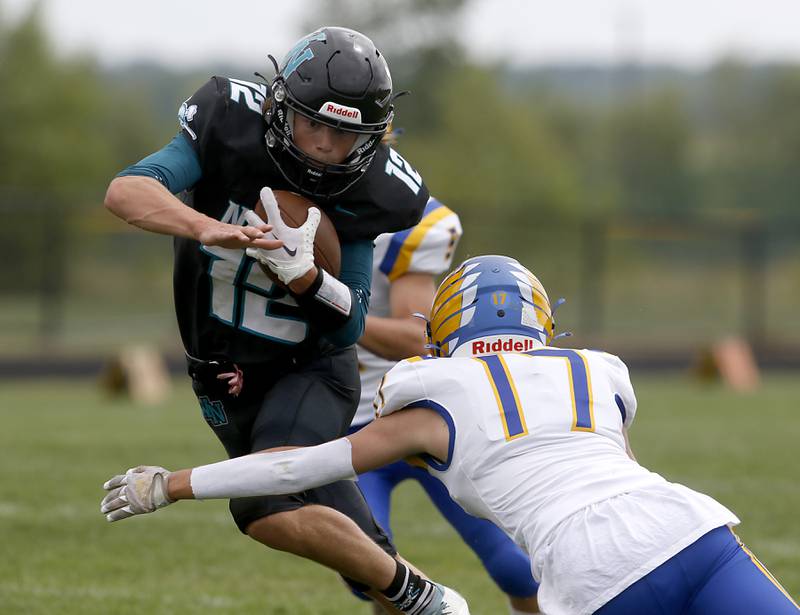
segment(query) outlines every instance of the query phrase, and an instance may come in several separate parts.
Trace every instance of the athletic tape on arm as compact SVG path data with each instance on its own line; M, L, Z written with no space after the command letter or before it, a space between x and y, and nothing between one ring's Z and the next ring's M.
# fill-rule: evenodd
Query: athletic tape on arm
M350 441L344 437L321 445L272 453L258 453L195 468L190 475L191 487L196 499L231 498L295 493L345 479L356 479L352 463L352 451Z
M349 316L352 304L350 288L320 268L322 275L321 283L314 296L316 300L345 316Z

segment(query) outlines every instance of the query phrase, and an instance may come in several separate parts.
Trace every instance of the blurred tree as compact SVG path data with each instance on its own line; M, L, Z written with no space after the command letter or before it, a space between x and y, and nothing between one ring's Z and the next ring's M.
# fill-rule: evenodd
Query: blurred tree
M87 59L60 60L53 54L42 28L38 4L17 26L4 28L0 34L0 75L6 94L0 98L0 156L5 161L0 170L0 184L54 196L67 204L72 204L101 194L109 178L124 160L129 161L138 152L147 151L142 142L153 139L149 119L134 101L127 101L107 91L92 62Z
M401 148L423 170L434 193L449 200L471 218L472 222L484 226L492 223L515 229L529 224L532 216L551 219L578 211L581 201L570 154L529 101L517 101L501 93L490 70L472 67L440 78L436 93L440 107L448 110L441 124L431 131L412 130L402 138Z
M58 241L62 249L71 224L76 220L69 213L79 209L93 209L101 216L100 201L110 178L123 166L138 158L156 142L147 108L135 99L108 90L90 59L60 59L53 53L42 27L40 5L34 5L33 9L16 25L0 22L0 79L5 93L0 98L0 207L3 225L0 229L0 259L20 264L16 268L6 268L0 288L28 288L41 284L44 253Z
M631 213L668 215L678 217L687 215L695 206L691 161L691 128L679 94L675 92L659 92L642 97L636 96L612 109L605 128L608 157L601 165L617 185L617 196L620 210Z
M800 200L800 129L800 69L796 66L780 66L753 68L734 61L725 61L710 71L709 106L717 112L700 139L702 156L698 159L698 167L703 179L703 198L707 207L717 209L735 209L748 212L763 219L777 216L798 218L796 203Z

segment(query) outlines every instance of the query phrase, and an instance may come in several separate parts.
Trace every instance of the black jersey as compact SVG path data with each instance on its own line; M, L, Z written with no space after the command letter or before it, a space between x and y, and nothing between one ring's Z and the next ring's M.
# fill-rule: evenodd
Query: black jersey
M224 357L242 363L263 362L317 343L318 335L295 300L284 290L273 283L244 251L205 246L187 238L175 238L174 294L179 327L188 354L205 359ZM267 85L214 76L182 105L179 116L183 135L198 155L203 177L186 195L187 204L210 217L230 223L241 223L246 209L255 207L261 187L292 190L268 155L264 138L266 130L261 107L268 90ZM380 233L398 231L412 226L419 221L429 196L421 177L396 151L382 145L364 176L346 192L318 205L330 217L342 242L373 239Z

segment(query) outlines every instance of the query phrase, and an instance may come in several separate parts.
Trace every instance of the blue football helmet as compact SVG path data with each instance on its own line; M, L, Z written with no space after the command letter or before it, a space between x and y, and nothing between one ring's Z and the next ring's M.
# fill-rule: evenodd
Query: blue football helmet
M550 301L544 288L538 279L515 259L498 255L485 255L471 258L465 261L445 278L436 292L429 322L428 341L433 354L440 357L477 355L499 352L522 352L549 345L554 338L555 326Z

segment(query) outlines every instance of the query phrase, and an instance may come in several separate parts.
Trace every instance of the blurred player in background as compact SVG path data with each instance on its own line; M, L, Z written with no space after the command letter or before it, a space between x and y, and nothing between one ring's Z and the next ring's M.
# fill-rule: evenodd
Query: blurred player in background
M739 518L715 500L650 472L635 461L627 437L638 407L626 365L617 357L600 351L552 348L555 327L547 294L536 277L511 257L481 256L467 260L440 284L431 312L430 337L437 358L416 357L399 362L386 376L374 400L380 417L352 436L311 448L254 455L170 474L161 467L142 467L110 479L101 510L115 518L152 511L168 500L282 492L317 485L322 467L329 480L346 478L418 452L464 509L495 522L531 555L533 574L541 582L538 595L542 612L553 615L624 615L655 614L796 615L800 608L731 530Z
M118 216L143 229L175 236L174 292L178 322L195 391L204 417L231 457L273 447L315 445L346 434L361 394L354 344L362 334L369 296L373 240L378 234L407 228L418 221L429 196L420 176L401 156L380 142L393 116L392 80L384 58L367 37L350 29L326 27L305 36L289 51L270 84L214 76L179 108L180 133L164 148L123 171L109 186L105 205ZM292 495L232 499L231 513L240 530L265 545L306 557L339 571L352 585L406 613L446 613L445 589L420 577L397 559L394 547L374 520L359 490L352 482L346 481ZM281 225L271 188L297 191L316 202L332 220L341 242L341 272L338 280L314 264L313 243L320 212L311 207L306 223L297 230ZM270 215L270 227L251 212L260 198ZM276 284L255 263L261 260L284 285ZM184 202L173 195L186 192Z
M365 331L357 346L362 387L361 400L350 431L354 433L369 424L375 417L373 401L382 377L397 361L411 356L429 354L425 347L425 322L412 314L428 315L436 290L435 278L449 270L462 230L458 215L436 199L430 198L419 225L403 231L383 234L375 240L370 305ZM493 524L468 514L450 498L444 485L423 468L401 461L359 475L358 484L379 524L392 537L390 521L391 498L394 488L405 479L417 480L441 513L478 557L501 590L509 596L511 614L539 612L535 597L537 586L530 573L530 561L521 549Z

